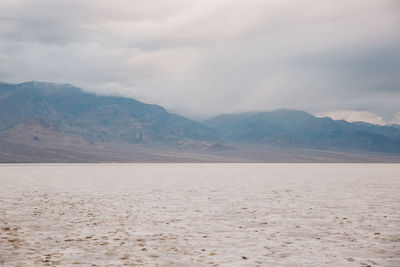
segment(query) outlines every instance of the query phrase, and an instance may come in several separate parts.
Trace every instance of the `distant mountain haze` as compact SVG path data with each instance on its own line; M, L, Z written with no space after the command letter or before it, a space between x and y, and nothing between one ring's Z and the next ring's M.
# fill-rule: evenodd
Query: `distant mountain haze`
M390 153L400 153L400 132L398 128L392 127L374 125L366 123L350 123L343 120L333 120L327 117L319 118L313 116L303 111L282 109L270 112L253 113L233 115L221 115L205 121L204 123L218 132L226 140L238 143L273 143L287 146L308 147L313 147L323 149L335 149L359 150Z
M56 155L57 151L69 156L61 157L59 161L81 161L81 156L90 161L91 155L98 153L96 159L102 161L127 159L139 153L150 153L146 160L158 159L162 161L174 151L174 158L184 158L188 155L178 155L179 151L191 151L194 161L200 158L205 161L218 161L223 158L215 158L217 154L226 159L234 155L241 155L239 161L247 158L241 152L245 148L252 147L247 153L250 159L263 160L262 156L253 156L268 152L269 146L285 149L315 149L323 151L346 151L357 153L387 153L395 155L400 154L400 130L398 126L381 126L365 123L351 123L341 120L333 120L329 118L318 118L303 111L283 109L270 112L249 113L221 115L202 122L197 122L176 114L170 113L161 106L146 104L134 99L111 96L99 96L68 84L60 84L37 82L28 82L19 84L0 83L0 147L4 153L0 157L0 161L20 161L34 160L35 155L33 151L37 151L45 162L47 155ZM109 153L104 152L105 147L111 148ZM86 156L75 154L79 150ZM150 147L151 150L139 150ZM27 153L33 154L26 158ZM134 157L139 161L144 159Z

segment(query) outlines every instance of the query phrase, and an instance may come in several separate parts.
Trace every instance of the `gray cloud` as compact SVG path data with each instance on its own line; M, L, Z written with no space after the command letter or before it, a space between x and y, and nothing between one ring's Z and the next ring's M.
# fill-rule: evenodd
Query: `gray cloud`
M332 114L344 110L365 111L377 114L387 121L394 120L400 110L400 3L396 0L389 0L259 1L204 0L200 1L175 0L165 1L118 0L114 1L40 0L2 0L0 6L0 79L9 82L36 80L72 83L95 92L128 96L163 105L173 111L198 118L202 118L220 113L273 109L282 107L303 109L316 114Z

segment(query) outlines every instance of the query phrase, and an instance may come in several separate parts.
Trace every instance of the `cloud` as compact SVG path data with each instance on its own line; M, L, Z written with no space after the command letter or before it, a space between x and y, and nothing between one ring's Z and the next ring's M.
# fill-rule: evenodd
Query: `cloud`
M38 80L71 83L96 92L123 95L166 106L170 110L198 118L202 118L220 113L260 110L269 110L282 107L303 109L316 114L347 110L366 111L377 114L387 121L392 121L399 112L400 94L400 3L396 0L364 0L282 1L180 0L161 1L143 0L90 1L67 0L5 0L0 3L0 80L11 82Z

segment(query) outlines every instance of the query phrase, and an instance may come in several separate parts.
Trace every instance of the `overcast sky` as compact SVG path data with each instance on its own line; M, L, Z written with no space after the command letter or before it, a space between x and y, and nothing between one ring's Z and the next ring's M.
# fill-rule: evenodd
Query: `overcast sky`
M278 108L292 108L305 110L314 114L379 123L400 122L400 0L245 0L202 0L198 1L178 0L153 1L148 0L0 0L0 81L19 82L34 80L73 84L95 92L133 97L143 101L162 105L169 110L194 118L204 118L221 113L270 110Z

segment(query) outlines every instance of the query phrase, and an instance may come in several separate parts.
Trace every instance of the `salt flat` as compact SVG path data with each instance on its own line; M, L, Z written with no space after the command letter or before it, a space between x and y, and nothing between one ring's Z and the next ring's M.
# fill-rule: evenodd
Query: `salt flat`
M0 164L0 266L250 266L400 266L400 165L392 164L14 164Z

